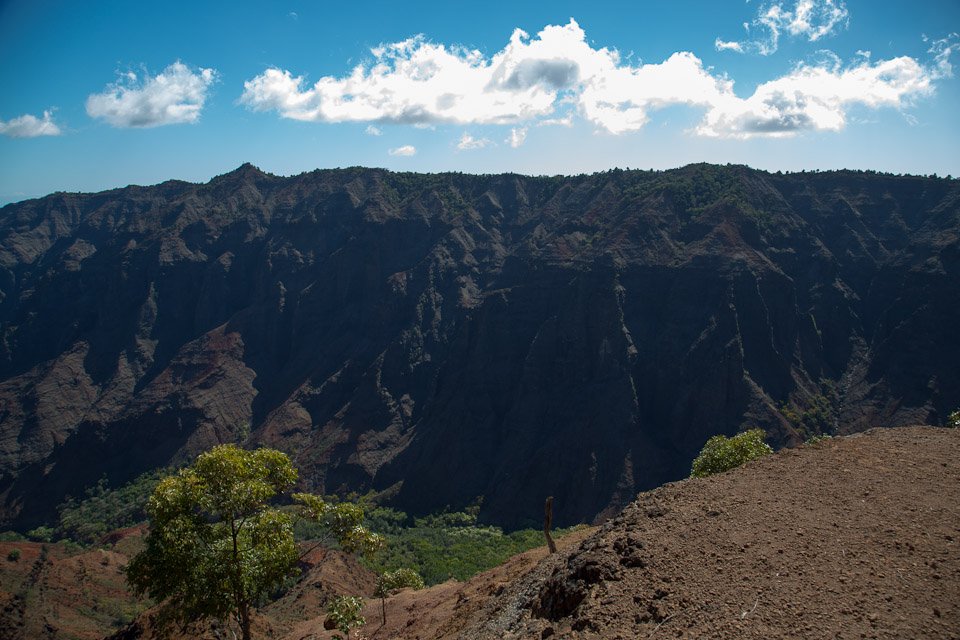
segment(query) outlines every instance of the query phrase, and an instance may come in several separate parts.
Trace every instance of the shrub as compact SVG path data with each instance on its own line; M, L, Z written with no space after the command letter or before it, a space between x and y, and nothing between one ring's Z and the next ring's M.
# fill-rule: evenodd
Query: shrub
M7 558L10 561L15 562L19 561L22 554L21 550L18 548L14 548L9 551Z
M32 530L26 532L26 535L29 540L36 542L52 542L54 531L52 528L44 526L40 526Z
M424 581L416 571L408 568L401 568L394 571L384 573L379 577L374 595L378 597L384 597L390 590L408 587L418 590L425 588Z
M334 634L333 638L340 640L349 640L352 629L362 627L365 623L365 618L360 614L364 604L363 598L359 597L336 596L327 606L328 620L329 628L334 628L345 635Z
M0 542L23 542L27 541L27 537L23 535L14 531L5 531L0 534Z
M761 429L754 429L739 434L731 438L720 435L710 438L692 464L691 477L704 477L729 470L741 465L749 460L760 457L772 452L771 447L764 442L765 432Z
M959 409L949 414L946 426L950 428L960 428L960 409Z

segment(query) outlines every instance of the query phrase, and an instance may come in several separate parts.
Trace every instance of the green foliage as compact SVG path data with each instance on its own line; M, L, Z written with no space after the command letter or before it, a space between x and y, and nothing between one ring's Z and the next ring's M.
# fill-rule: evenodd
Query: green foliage
M812 395L804 410L799 412L787 403L782 403L779 408L780 412L791 424L802 438L806 441L817 436L832 434L836 428L836 414L839 401L832 381L824 379L820 381L822 393Z
M388 534L395 534L407 528L407 523L412 521L408 515L402 511L388 507L374 507L366 512L365 517L365 522L369 529Z
M815 436L811 437L804 441L803 445L808 445L817 443L827 439L830 439L832 436L824 434L822 434Z
M137 525L147 520L147 502L162 478L171 473L172 469L158 469L141 475L132 481L115 488L111 488L106 477L101 478L97 485L86 490L85 497L81 500L70 497L58 507L59 521L56 530L58 537L70 539L85 545L92 544L111 531Z
M760 457L772 452L771 447L764 442L765 432L761 429L753 429L739 434L731 438L720 435L714 436L708 440L698 456L693 462L691 470L691 477L699 478L726 471L741 465L749 460Z
M425 583L419 574L414 570L407 568L401 568L394 571L384 573L379 576L374 594L376 597L384 597L390 590L410 587L415 590L425 589Z
M22 554L21 550L18 548L12 548L8 553L7 560L14 562L18 562Z
M385 544L383 537L372 533L363 525L364 513L362 507L348 502L340 503L326 500L322 497L310 494L299 493L293 495L293 499L302 505L300 510L301 516L317 524L335 538L342 549L349 553L359 552L368 555L378 552Z
M688 167L681 171L662 173L638 173L639 182L625 188L624 195L629 199L642 200L650 196L663 197L671 205L683 224L695 219L711 207L724 202L737 206L751 216L762 222L769 216L756 210L750 205L741 178L741 168L736 166L721 166L706 164L699 164Z
M958 409L949 414L947 421L946 426L950 428L960 428L960 409Z
M32 530L26 532L26 535L29 540L36 542L51 542L54 535L54 531L52 528L44 526L40 526Z
M365 618L360 613L364 604L363 598L358 597L336 596L327 604L327 611L329 619L337 630L344 634L343 636L334 633L333 637L338 640L349 640L352 627L361 628L365 623Z
M285 455L267 449L250 453L227 444L200 456L193 467L161 481L149 501L151 529L146 541L146 549L131 560L126 570L128 580L138 596L148 593L154 600L167 601L166 614L181 621L210 616L222 619L239 610L241 617L264 590L282 581L298 558L289 518L266 505L266 501L290 487L297 476Z
M236 428L235 433L236 438L239 443L244 443L249 438L251 426L248 422L240 423Z
M213 616L222 620L235 614L245 637L249 639L249 608L293 572L300 557L293 535L293 516L269 505L271 500L291 487L298 477L286 454L268 449L246 451L234 445L223 445L199 456L194 465L160 481L148 503L151 525L144 550L132 559L126 569L127 578L138 597L146 594L158 601L165 601L163 620L184 621ZM378 549L383 540L368 533L361 525L363 511L351 504L330 505L318 497L300 493L293 497L301 505L298 516L314 519L349 550Z
M27 541L27 538L23 535L17 532L13 531L5 531L0 534L0 542L22 542Z
M467 210L470 205L467 199L472 195L468 192L478 185L472 184L480 181L478 176L470 176L456 175L458 185L454 186L454 174L447 173L439 174L389 173L383 176L384 195L391 205L404 209L417 199L428 204L433 200L438 200L449 213L455 216ZM465 194L460 189L465 189Z
M472 508L462 512L448 512L432 514L423 518L411 518L402 512L394 509L379 507L368 511L367 522L369 526L385 533L387 543L384 550L377 555L375 563L365 560L364 565L381 572L407 567L419 574L428 587L452 579L464 581L481 572L500 564L513 555L544 545L543 530L527 529L506 533L498 527L477 525L477 509ZM554 530L555 538L569 533L572 529Z

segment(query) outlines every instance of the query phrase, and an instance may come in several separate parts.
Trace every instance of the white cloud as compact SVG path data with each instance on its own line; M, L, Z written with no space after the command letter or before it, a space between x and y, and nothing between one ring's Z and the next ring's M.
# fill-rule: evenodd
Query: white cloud
M849 22L849 13L843 0L794 0L793 4L774 1L759 6L755 19L749 23L743 23L748 35L752 32L758 35L754 39L741 42L725 42L718 38L715 43L716 50L732 50L742 53L748 51L765 55L769 55L777 51L781 34L786 33L791 36L805 38L810 42L814 42L847 26Z
M953 42L959 37L958 33L954 32L942 39L933 41L928 52L933 53L936 67L936 78L953 78L953 70L949 58L952 52L960 48L960 44Z
M102 93L91 94L86 101L86 111L91 118L103 118L115 128L146 128L179 123L193 123L198 120L206 99L208 87L217 80L216 70L200 68L195 72L178 60L156 76L148 76L140 83L135 73L126 73L115 83L108 85Z
M605 49L595 50L586 43L583 30L572 20L567 26L548 26L532 39L520 29L516 30L505 48L487 60L480 52L428 42L421 36L372 49L374 60L371 66L358 65L344 78L324 77L309 87L303 77L295 77L287 70L269 69L246 83L241 101L256 111L276 110L284 117L302 120L333 122L366 121L412 124L507 124L552 114L558 94L575 88L580 81L595 74L600 67L615 65L616 54Z
M461 150L466 150L482 148L488 146L496 144L487 138L477 139L465 132L464 132L461 137L457 142L457 148Z
M591 47L578 24L572 20L566 26L548 26L533 38L517 29L503 49L488 58L476 51L427 42L422 36L372 49L373 63L357 66L345 77L322 77L311 86L286 70L270 69L246 83L241 101L255 111L275 110L283 117L311 121L336 122L355 121L403 123L425 128L440 124L515 124L506 144L520 145L528 125L569 124L578 117L613 135L637 131L649 121L651 113L672 104L704 108L704 119L690 131L696 135L737 138L791 136L803 131L839 130L847 125L846 112L851 105L902 108L932 91L934 81L951 71L949 57L955 46L950 38L932 45L933 62L927 66L908 56L871 63L869 56L861 53L847 68L834 53L824 50L783 77L763 83L747 98L735 94L733 79L715 74L693 53L679 51L660 63L626 63L615 50ZM760 13L774 29L816 40L846 19L846 9L840 0L798 0L790 10L768 4ZM477 141L465 133L457 146L472 149L490 141ZM717 47L733 48L733 44L717 41Z
M509 137L504 141L512 147L516 148L520 146L525 142L527 134L527 128L512 128Z
M415 155L416 151L415 147L411 145L405 145L403 146L389 150L387 154L394 156L411 156Z
M760 85L751 97L743 100L731 94L720 95L695 130L699 135L744 138L759 136L780 137L791 136L806 130L837 131L847 126L846 109L856 103L875 108L884 106L898 108L907 106L914 97L929 94L933 89L931 70L908 56L871 64L867 61L846 69L836 67L799 65L790 75Z
M718 37L715 42L715 47L717 51L729 50L733 50L742 53L743 49L741 44L737 42L727 42L723 41Z
M701 61L690 52L678 52L660 64L643 64L637 67L612 66L604 68L583 85L579 98L579 111L581 116L612 134L617 134L639 130L647 123L649 111L661 108L671 104L710 105L732 92L732 83L724 78L717 78L704 69Z
M788 12L783 15L789 21L786 26L787 30L791 35L805 37L812 42L830 34L837 28L849 25L849 13L842 0L798 0L792 13Z
M29 138L43 136L55 136L61 134L61 128L52 121L52 110L45 110L41 119L30 114L26 114L7 121L0 120L0 134L5 135L10 138Z
M555 125L567 127L573 126L573 114L569 113L562 118L555 118L545 119L538 122L536 126L550 126Z
M365 131L366 134L376 136L381 136L383 132L381 129L371 124L372 125L368 125Z

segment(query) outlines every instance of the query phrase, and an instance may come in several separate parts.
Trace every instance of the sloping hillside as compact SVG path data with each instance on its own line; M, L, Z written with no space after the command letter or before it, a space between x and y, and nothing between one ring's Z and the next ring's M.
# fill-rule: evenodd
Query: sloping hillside
M912 427L900 429L880 429L780 452L721 475L674 483L644 494L598 532L550 557L540 548L461 585L444 585L422 592L403 592L391 603L387 627L379 628L379 604L367 608L369 639L498 640L526 638L701 638L769 640L779 638L957 638L960 634L960 430ZM302 640L315 632L324 639L320 619L285 636L287 640ZM518 564L540 561L518 578Z
M724 474L697 480L683 480L644 494L604 527L560 537L558 553L549 557L544 547L529 551L464 583L452 581L419 592L404 590L386 600L387 624L382 627L380 600L369 600L363 632L371 640L501 640L513 638L720 638L724 639L829 638L957 638L960 629L960 430L924 427L875 430L776 453ZM113 549L63 557L54 545L45 561L38 558L40 544L18 543L24 554L15 562L7 560L0 575L0 636L18 639L51 636L97 638L139 607L124 590L119 569L139 540L136 531L116 535ZM302 579L282 597L257 613L257 640L327 639L333 634L323 629L325 599L336 593L370 595L374 576L340 553L307 561ZM143 640L156 637L150 611L116 634L116 640ZM174 634L180 640L198 640L216 633L210 625L195 625Z
M880 429L778 453L723 475L671 484L645 494L599 532L574 549L543 563L497 598L459 637L472 639L516 637L609 638L665 637L704 638L956 638L960 627L960 431L922 427L890 430Z
M161 635L156 627L157 607L148 608L151 603L136 598L127 585L121 568L141 549L144 526L112 533L91 548L79 553L56 543L47 545L27 542L0 542L0 638L7 640L35 640L39 638L58 638L97 640L117 630L117 640L157 638ZM302 573L295 586L286 591L283 597L257 613L255 627L260 638L281 636L294 625L319 615L328 598L335 594L371 594L376 574L359 566L353 558L336 551L313 551L299 565ZM181 629L174 625L168 629L166 640L206 638L220 625L208 621Z
M696 165L665 172L618 171L573 177L422 175L356 168L278 178L246 165L203 186L177 182L91 194L57 194L0 209L0 525L24 530L54 520L56 504L107 477L114 487L154 467L177 463L221 441L271 445L292 454L307 491L393 490L396 506L413 513L468 506L483 496L481 520L509 527L535 525L545 495L556 495L558 526L610 516L639 492L682 477L709 436L762 426L775 446L796 443L820 431L941 422L960 402L960 346L954 328L960 313L960 181L851 172L775 175L739 166Z

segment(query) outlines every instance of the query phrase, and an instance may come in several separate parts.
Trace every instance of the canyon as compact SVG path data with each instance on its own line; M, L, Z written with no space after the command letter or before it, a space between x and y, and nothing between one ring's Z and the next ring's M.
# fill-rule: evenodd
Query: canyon
M954 332L960 312L960 183L951 179L844 171L780 175L738 166L693 165L670 171L615 171L577 176L413 174L354 167L278 178L246 164L203 185L176 181L91 194L58 193L0 209L0 527L21 530L53 521L57 505L106 476L113 487L155 468L186 463L199 452L223 441L274 447L291 454L307 492L377 492L381 500L416 514L480 503L480 520L509 528L539 525L545 496L553 495L555 525L600 521L616 513L643 491L689 475L690 463L709 436L762 427L774 448L794 446L819 433L849 434L880 426L941 425L960 404L960 343Z

